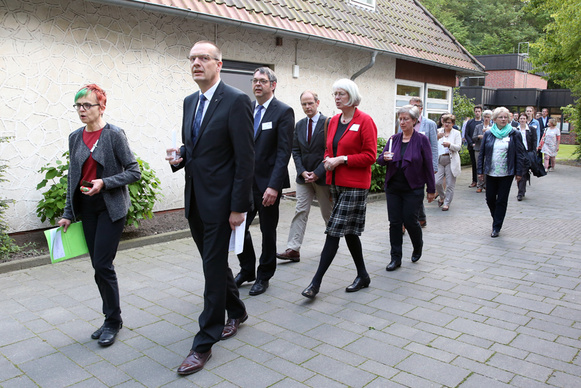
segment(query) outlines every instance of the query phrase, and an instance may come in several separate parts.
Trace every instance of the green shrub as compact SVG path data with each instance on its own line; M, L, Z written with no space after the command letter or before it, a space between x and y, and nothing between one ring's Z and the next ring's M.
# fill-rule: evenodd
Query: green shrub
M467 147L462 147L461 152L460 150L459 154L461 158L461 164L462 166L471 165L471 162L469 152Z
M37 215L43 222L48 220L52 226L62 217L66 201L67 179L69 164L69 152L67 151L61 156L65 158L65 163L58 159L53 166L48 164L40 169L40 172L44 174L44 178L37 186L37 191L50 184L49 189L43 193L43 199L40 200L37 206ZM128 185L131 202L126 221L126 225L131 225L137 228L141 220L153 217L152 208L161 195L159 187L160 182L155 173L145 161L136 156L137 161L141 170L141 180Z
M382 166L376 163L372 165L372 174L371 181L370 192L384 192L384 186L386 171L386 166ZM377 147L377 158L380 155L387 142L386 138L379 137Z
M9 237L8 232L8 227L4 217L4 213L8 205L12 201L0 198L0 259L4 259L8 257L11 253L15 253L21 250L15 243L14 240ZM3 160L0 160L0 183L5 182L4 175L7 165L5 165ZM9 141L9 138L5 137L0 137L0 143Z

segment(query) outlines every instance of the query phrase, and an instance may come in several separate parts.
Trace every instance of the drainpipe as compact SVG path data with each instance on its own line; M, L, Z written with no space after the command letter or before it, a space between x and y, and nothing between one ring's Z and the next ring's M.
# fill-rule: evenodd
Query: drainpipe
M378 54L378 51L374 51L372 54L371 59L369 64L368 64L364 67L354 74L352 75L350 79L353 81L358 77L374 66L377 54Z

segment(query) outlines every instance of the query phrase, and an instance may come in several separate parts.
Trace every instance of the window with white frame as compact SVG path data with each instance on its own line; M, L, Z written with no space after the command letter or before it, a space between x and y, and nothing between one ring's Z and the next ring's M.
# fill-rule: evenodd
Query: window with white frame
M400 107L409 104L409 100L413 97L419 97L422 99L424 108L423 109L422 115L436 121L439 119L440 115L451 111L452 107L452 88L444 86L418 82L405 80L396 80L395 112ZM396 124L397 127L397 119Z
M373 10L375 10L376 6L376 0L350 0L350 3L354 5L358 5Z

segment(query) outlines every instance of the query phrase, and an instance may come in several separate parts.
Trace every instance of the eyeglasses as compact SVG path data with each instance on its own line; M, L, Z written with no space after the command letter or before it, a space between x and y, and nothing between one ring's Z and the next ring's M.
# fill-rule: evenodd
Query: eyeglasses
M100 106L100 104L96 103L98 104L82 103L84 104L77 103L72 106L78 111L82 108L86 111L90 109L95 106Z
M264 86L268 84L270 81L267 79L256 79L254 78L250 80L252 85L260 83L260 84Z
M344 97L348 95L346 92L335 92L331 94L333 98L340 97Z
M208 55L193 55L187 57L192 65L194 63L196 59L198 59L203 63L207 63L211 61L212 60L220 61L220 59L215 57L212 57Z

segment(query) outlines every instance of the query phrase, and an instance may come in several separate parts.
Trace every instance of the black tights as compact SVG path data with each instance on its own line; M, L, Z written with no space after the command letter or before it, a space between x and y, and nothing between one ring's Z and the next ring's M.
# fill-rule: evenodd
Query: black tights
M316 273L313 278L312 283L315 285L320 286L324 275L331 264L335 256L338 249L340 238L327 235L326 238L325 244L322 251L319 265ZM352 234L346 234L345 238L348 248L351 254L357 270L357 276L365 278L369 276L366 270L363 257L361 242L359 236Z

